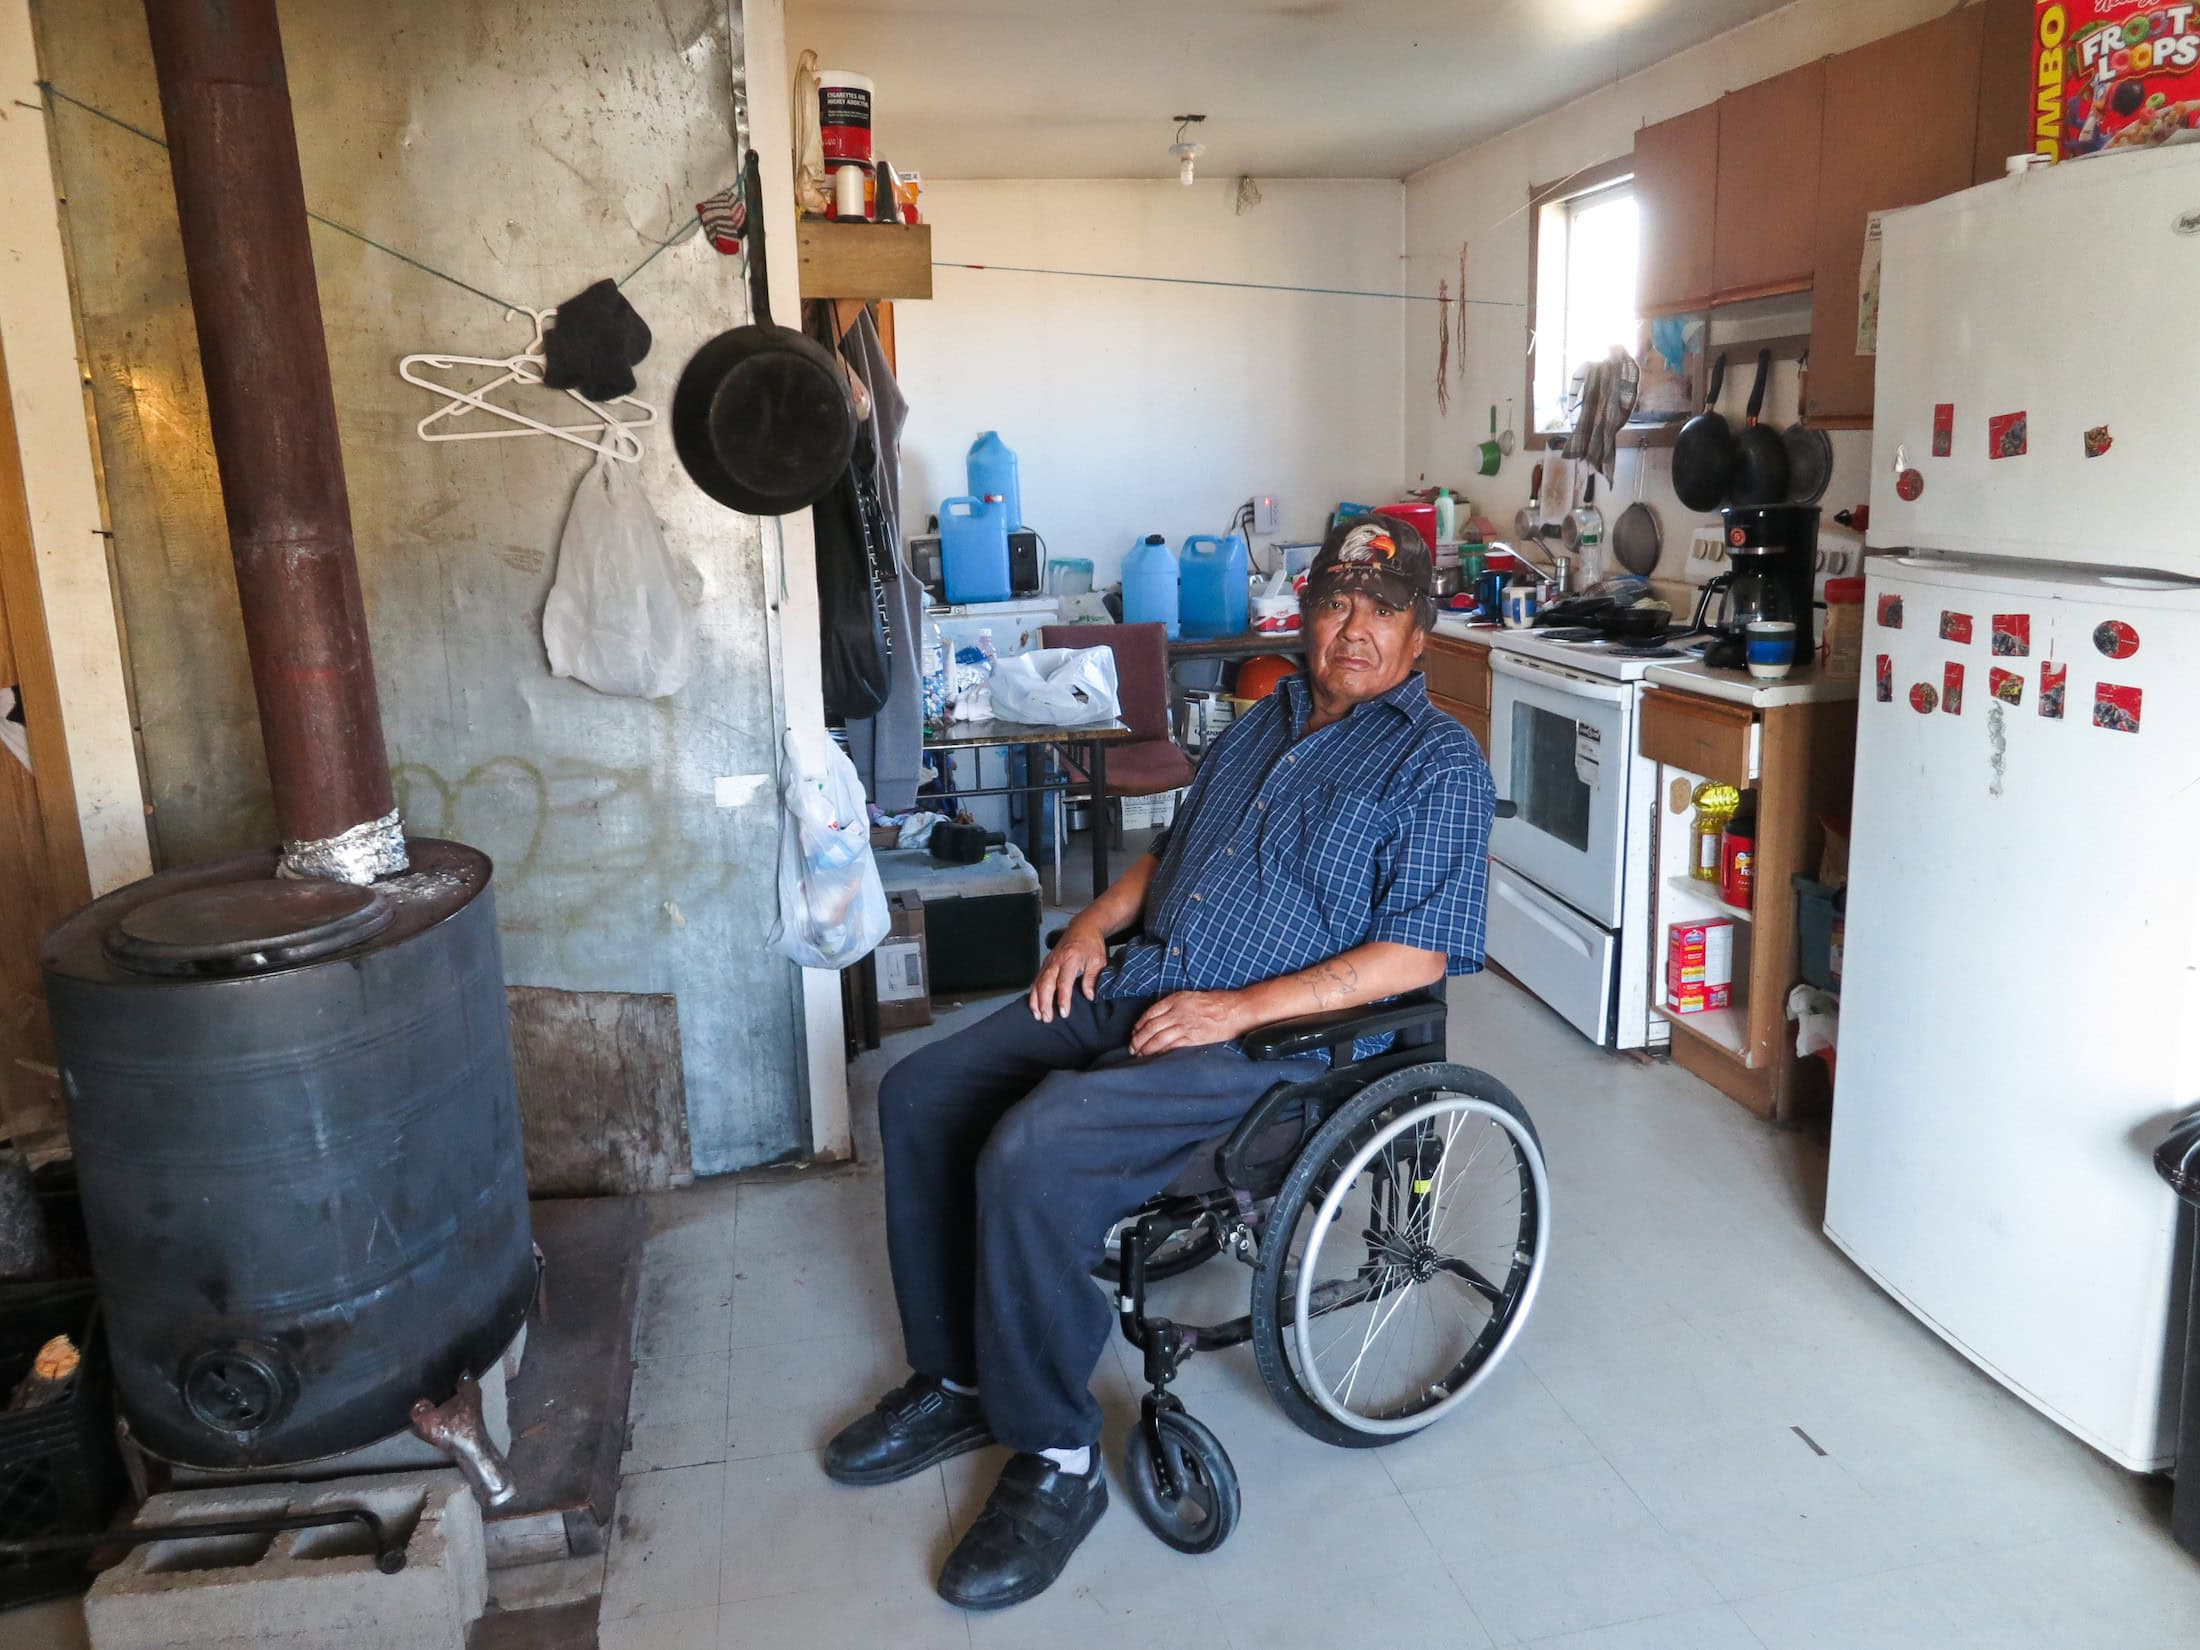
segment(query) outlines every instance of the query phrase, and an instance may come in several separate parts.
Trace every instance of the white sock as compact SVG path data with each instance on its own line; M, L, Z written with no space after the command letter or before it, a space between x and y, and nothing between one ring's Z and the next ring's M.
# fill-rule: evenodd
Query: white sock
M964 1384L950 1379L942 1378L940 1384L944 1390L955 1395L968 1397L976 1394L977 1390L975 1386Z
M1087 1446L1074 1449L1048 1449L1037 1452L1067 1472L1081 1476L1087 1475L1091 1468L1091 1447Z

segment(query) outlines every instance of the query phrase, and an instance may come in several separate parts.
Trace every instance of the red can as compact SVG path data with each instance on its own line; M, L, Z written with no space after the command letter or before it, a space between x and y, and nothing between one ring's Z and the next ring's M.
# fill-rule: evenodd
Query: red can
M1752 835L1730 829L1724 835L1722 845L1721 896L1725 903L1739 909L1751 909L1754 875L1754 840Z

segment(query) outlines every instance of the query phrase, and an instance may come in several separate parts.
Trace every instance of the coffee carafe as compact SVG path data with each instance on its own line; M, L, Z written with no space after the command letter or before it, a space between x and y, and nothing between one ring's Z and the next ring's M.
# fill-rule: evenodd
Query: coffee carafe
M1786 504L1724 510L1722 516L1729 569L1724 619L1716 626L1717 639L1705 655L1707 664L1739 668L1743 662L1742 642L1750 622L1786 621L1795 623L1799 653L1807 655L1812 645L1819 507Z

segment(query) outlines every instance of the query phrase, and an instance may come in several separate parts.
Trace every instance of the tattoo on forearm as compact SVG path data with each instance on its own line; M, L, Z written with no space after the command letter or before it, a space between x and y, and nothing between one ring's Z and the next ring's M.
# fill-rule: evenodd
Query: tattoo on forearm
M1318 1004L1325 1009L1349 1006L1348 999L1357 991L1359 979L1356 969L1349 963L1339 960L1322 965L1310 974L1310 984Z

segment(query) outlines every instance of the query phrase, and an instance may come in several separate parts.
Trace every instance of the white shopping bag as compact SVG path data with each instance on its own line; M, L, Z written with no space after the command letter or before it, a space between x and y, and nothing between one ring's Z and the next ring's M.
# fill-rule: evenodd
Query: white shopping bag
M1038 725L1081 726L1113 721L1121 712L1117 672L1112 649L1103 646L1083 649L1053 648L1002 657L995 662L991 684L994 716L999 719Z
M792 735L787 737L780 861L780 920L773 937L778 950L803 967L838 970L863 958L886 936L891 923L886 898L870 847L866 797L853 764L837 745L828 742L822 766L799 758Z
M543 614L543 637L553 675L572 677L604 693L653 699L672 695L685 684L689 671L695 619L682 594L676 565L631 465L601 454L576 490L561 536L556 574Z

